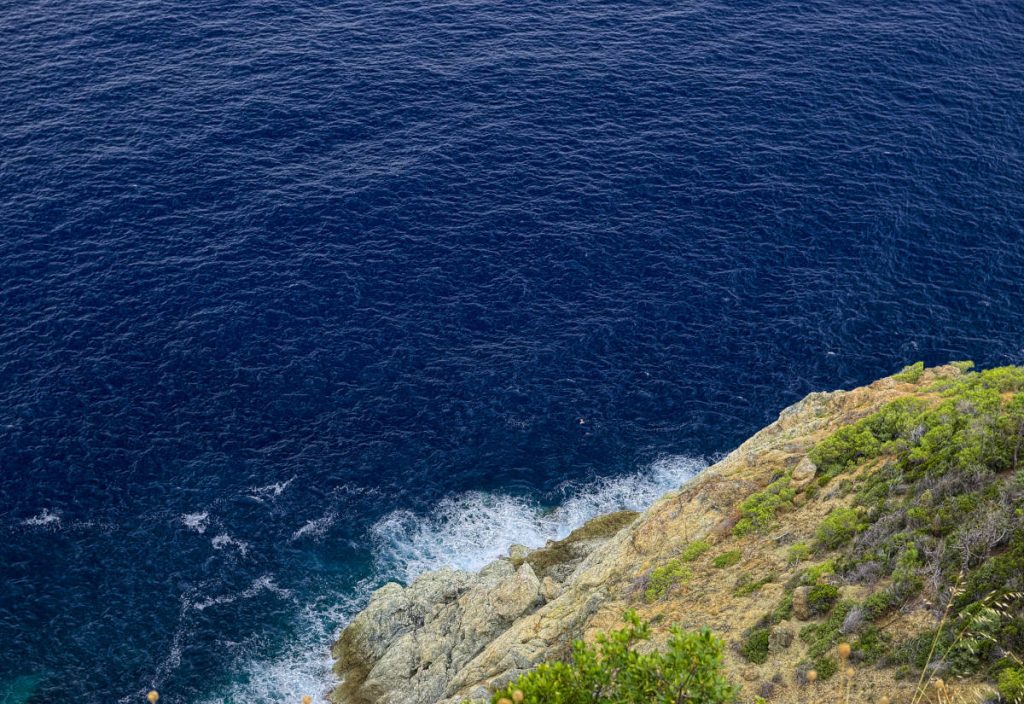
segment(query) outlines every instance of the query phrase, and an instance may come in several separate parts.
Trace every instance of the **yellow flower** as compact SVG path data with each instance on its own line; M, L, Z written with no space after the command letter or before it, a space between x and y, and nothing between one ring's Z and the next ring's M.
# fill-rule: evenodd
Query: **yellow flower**
M887 696L883 696L878 700L878 704L891 704L891 699Z
M855 676L855 672L854 668L850 667L846 669L845 673L847 678L851 679Z
M840 658L844 660L850 656L851 652L851 646L847 643L843 642L838 645L838 653Z
M513 704L512 700L511 700L507 698L502 698L498 700L497 704Z
M522 704L524 697L524 693L520 690L515 690L512 694L512 699L515 704Z
M159 699L159 695L157 691L153 690L147 694L146 698L150 704L155 704Z
M817 680L818 674L815 670L809 670L806 675L808 682L813 683Z
M304 695L302 698L302 704L312 704L312 700L313 700L312 696L308 695Z

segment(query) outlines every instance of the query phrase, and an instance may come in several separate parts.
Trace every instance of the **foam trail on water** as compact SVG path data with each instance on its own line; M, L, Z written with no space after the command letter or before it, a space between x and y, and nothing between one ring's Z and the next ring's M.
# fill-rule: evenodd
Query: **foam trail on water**
M305 537L318 540L324 537L337 518L337 514L333 511L329 511L321 517L317 519L311 520L295 531L294 531L289 542L294 542Z
M444 500L426 516L407 511L395 511L381 519L371 530L382 569L407 582L423 572L445 566L473 572L505 553L512 543L540 548L548 539L559 539L595 516L621 509L642 510L667 491L679 487L707 466L706 460L684 456L661 458L645 469L629 475L598 480L586 485L565 487L567 498L557 507L547 507L523 498L482 492L469 492Z
M48 509L44 508L39 514L35 516L22 521L22 525L33 527L45 527L52 530L59 530L61 523L61 518L60 514L56 512L52 512Z

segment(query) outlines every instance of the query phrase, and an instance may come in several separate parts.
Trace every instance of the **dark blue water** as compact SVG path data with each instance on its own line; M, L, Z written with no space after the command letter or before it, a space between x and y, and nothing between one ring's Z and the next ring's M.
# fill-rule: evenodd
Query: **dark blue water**
M513 541L540 542L611 506L643 504L755 430L808 391L864 383L910 362L970 358L987 365L1024 360L1024 4L1008 2L778 0L755 2L329 2L28 0L0 7L0 701L132 702L155 686L167 702L292 702L330 687L326 656L332 634L374 585L437 565L478 566Z

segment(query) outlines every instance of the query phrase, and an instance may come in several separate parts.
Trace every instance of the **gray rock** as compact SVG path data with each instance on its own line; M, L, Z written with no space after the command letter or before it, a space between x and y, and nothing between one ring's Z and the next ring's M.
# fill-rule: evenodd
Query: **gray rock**
M795 589L793 593L793 613L798 619L806 621L812 616L808 600L809 587L805 586L800 586Z
M545 601L552 601L560 595L561 589L560 585L550 576L545 576L541 583L541 593Z
M531 550L527 546L519 544L513 544L508 551L508 556L513 562L520 563L525 560Z
M808 457L804 457L797 465L792 473L790 483L790 488L801 491L809 485L814 480L817 470L816 466Z
M441 701L451 678L518 618L534 610L544 602L540 581L528 563L514 569L509 559L493 561L475 575L447 570L424 574L406 588L391 583L374 593L368 606L346 627L335 646L336 670L344 681L332 696L335 700L384 704L397 701L425 704Z
M770 630L769 637L769 652L773 654L777 654L790 647L794 639L794 633L788 628L781 625L777 625Z

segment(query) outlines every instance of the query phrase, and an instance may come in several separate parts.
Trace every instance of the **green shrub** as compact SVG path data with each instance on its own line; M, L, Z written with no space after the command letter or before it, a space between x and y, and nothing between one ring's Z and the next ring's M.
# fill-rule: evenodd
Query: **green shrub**
M685 582L692 578L692 571L677 559L673 559L662 566L652 570L644 593L645 599L649 603L657 600L664 596L672 587L681 582Z
M770 574L762 578L755 580L748 574L744 574L738 579L733 591L734 595L739 596L746 596L752 594L763 586L774 581L778 576L774 574Z
M855 509L841 507L833 510L822 522L819 526L816 533L816 540L819 546L828 549L836 549L852 539L857 532L863 529L863 524L859 514Z
M803 571L801 578L801 583L811 586L817 584L825 577L835 573L835 559L831 558L821 563L809 567Z
M998 680L998 688L1000 695L1004 702L1018 704L1024 700L1024 668L1016 667L1005 668L999 675Z
M839 598L839 589L832 585L820 584L811 587L808 593L808 605L813 612L820 615L828 612Z
M790 477L786 475L769 484L766 488L747 497L739 506L741 517L734 527L733 532L735 536L742 536L755 531L762 531L768 528L773 522L778 510L792 508L792 500L796 494L795 490L789 487Z
M736 564L742 559L742 550L736 549L719 554L712 561L713 566L717 568L726 568Z
M788 555L788 560L789 564L794 565L810 558L811 554L811 548L809 544L805 542L801 542L793 545L789 548Z
M685 562L690 562L695 560L705 553L710 549L711 545L709 542L702 540L698 540L693 542L686 546L681 553L680 558Z
M741 655L747 660L756 664L762 664L767 661L768 657L769 641L769 629L765 628L756 628L749 633L742 643L739 650Z
M885 615L898 606L901 602L896 593L889 589L884 589L871 594L864 602L863 606L866 617L871 620L876 620Z
M826 681L836 674L838 670L838 663L834 657L824 655L817 658L813 661L814 668L817 671L819 680Z
M517 690L523 693L523 704L675 704L680 701L704 704L723 704L732 700L737 690L722 674L723 644L706 629L696 632L685 632L674 626L665 652L642 654L633 649L635 645L650 638L649 626L632 611L626 614L627 628L598 635L594 646L578 641L574 644L572 662L545 662L493 694L492 703L511 698Z
M864 460L876 457L882 452L898 449L895 442L909 436L924 408L924 402L915 398L903 398L890 402L874 413L852 424L839 429L833 435L818 443L808 455L819 469L819 483L824 484L839 474L855 466Z
M784 594L782 598L773 611L766 616L768 622L774 625L782 621L789 619L792 614L792 609L793 597L791 591Z
M831 656L841 637L840 630L843 622L853 605L852 602L841 602L825 622L818 624L812 623L803 627L800 632L800 638L808 644L807 654L811 661L811 665L817 672L820 680L827 680L835 674L838 668L838 664L835 658Z
M925 367L923 361L919 361L905 367L898 373L893 375L893 378L899 381L911 383L916 383L923 374Z
M890 641L888 637L882 633L874 626L867 626L859 636L853 645L853 649L860 655L860 659L869 664L875 663L887 654L890 649Z

